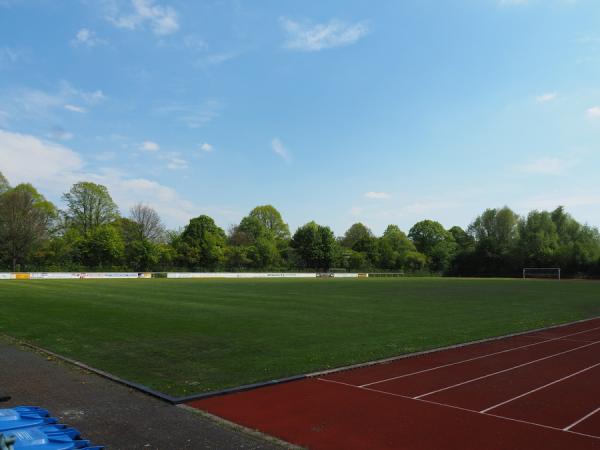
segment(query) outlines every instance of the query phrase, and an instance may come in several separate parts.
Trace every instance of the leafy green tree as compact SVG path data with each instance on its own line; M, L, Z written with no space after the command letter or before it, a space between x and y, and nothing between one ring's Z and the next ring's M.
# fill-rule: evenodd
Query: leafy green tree
M518 251L519 239L519 216L507 207L499 209L487 209L470 224L467 231L475 240L475 250L469 263L474 275L516 275L522 266Z
M282 224L286 226L281 220L277 226L277 216L280 220L279 214L272 206L256 207L253 211L262 214L251 214L243 218L240 224L230 229L229 238L230 245L238 248L228 252L228 264L233 264L237 267L242 268L264 269L281 266L281 250L284 246L285 229L283 231ZM265 222L265 217L273 219Z
M271 205L256 206L249 214L249 217L256 218L272 235L276 240L290 240L290 233L288 225L283 220L279 211Z
M97 226L82 234L81 238L78 242L80 256L82 264L86 267L90 268L111 270L116 267L122 264L125 254L125 245L117 226L110 224L106 224Z
M6 191L0 195L0 250L5 259L5 263L9 264L13 271L17 270L18 265L25 263L34 251L49 237L52 225L57 215L56 209L52 203L48 201L30 184L20 184L15 187Z
M556 254L556 265L562 268L565 274L589 273L597 265L596 261L600 258L600 237L597 229L586 225L582 225L565 212L563 207L560 206L550 213L558 235L559 245Z
M356 262L349 268L355 270L369 270L377 264L379 259L377 241L370 229L361 223L355 223L347 230L341 240L341 244L345 247L355 252L363 253L365 257L357 257L355 254L351 259ZM359 260L362 262L360 266L357 265Z
M361 223L355 223L346 231L342 240L342 245L355 251L362 252L366 252L373 244L374 237L370 229Z
M405 233L400 230L398 226L394 225L389 225L386 229L383 235L379 240L379 265L382 269L391 270L400 270L405 268L405 259L408 252L415 252L416 250L415 246L408 238Z
M147 237L148 235L144 228L144 224L127 218L122 218L117 220L114 224L120 231L124 246L124 258L128 269L132 269L136 271L146 271L151 270L158 265L160 258L159 245Z
M484 243L490 252L500 255L505 255L514 250L515 245L518 241L518 228L519 216L507 207L499 209L487 209L469 226L468 231L474 238L478 245Z
M405 254L404 260L404 267L408 270L412 272L418 272L424 270L427 264L427 256L419 252L415 251L410 251Z
M438 222L430 220L423 220L414 225L409 232L409 237L412 241L419 252L426 255L430 269L437 272L444 272L449 268L452 260L456 252L457 246L451 233L444 229L444 227Z
M519 224L519 244L518 248L522 255L525 265L543 267L552 265L556 262L558 253L560 246L560 240L556 225L553 221L550 213L546 211L531 211L526 218L521 220Z
M327 270L330 268L333 259L335 246L335 238L333 233L329 227L319 225L313 221L298 228L293 237L291 243L297 254L302 265L307 268L311 268Z
M469 234L462 228L458 226L454 226L448 230L452 236L457 245L458 252L464 252L473 251L475 248L475 241L473 237Z
M201 216L191 219L178 239L176 246L178 253L180 262L186 267L193 269L208 269L213 270L219 267L224 260L226 243L226 236L224 231L216 225L212 218L202 214Z
M246 216L241 220L240 224L236 227L235 232L238 233L237 239L239 240L241 245L251 245L254 243L260 238L274 239L274 237L265 225L261 221L259 218L252 216Z
M251 267L254 261L248 256L248 246L238 246L230 245L225 248L224 257L225 265L228 269L233 270L242 270L246 268Z
M117 219L119 215L117 206L112 199L106 187L101 185L89 182L80 182L73 185L69 192L64 194L62 198L67 205L66 217L70 226L74 226L80 228L84 233L96 227L108 224Z

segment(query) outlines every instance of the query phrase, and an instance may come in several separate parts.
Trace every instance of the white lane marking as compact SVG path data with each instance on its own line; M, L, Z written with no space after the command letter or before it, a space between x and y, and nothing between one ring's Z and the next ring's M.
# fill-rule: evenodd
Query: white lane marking
M596 367L600 366L600 362L593 365L566 376L524 393L499 403L480 411L480 412L485 413L491 410L533 393L573 377L590 370Z
M458 383L423 394L413 397L417 399L457 387L473 382L493 376L499 374L514 370L519 368L555 357L575 351L598 344L600 341L595 342L591 343L568 350L554 354L525 363L481 376Z
M575 431L562 429L550 426L513 418L487 413L482 413L478 411L428 400L410 397L385 391L359 386L337 381L320 378L316 378L317 380L335 384L339 384L345 386L370 392L382 394L405 399L412 400L429 404L482 415L515 422L526 424L537 427L559 431L582 436L595 439L600 440L600 436L592 435Z
M595 410L589 413L583 417L576 421L570 425L564 428L563 431L570 431L571 428L584 421L592 416L596 413L600 411L600 407Z
M589 330L582 331L566 335L559 338L555 338L521 346L487 354L438 366L413 372L410 373L392 377L381 380L359 385L361 387L366 387L411 376L459 364L469 362L512 351L530 347L540 345L549 342L560 340L567 336L572 336L600 329L600 326Z

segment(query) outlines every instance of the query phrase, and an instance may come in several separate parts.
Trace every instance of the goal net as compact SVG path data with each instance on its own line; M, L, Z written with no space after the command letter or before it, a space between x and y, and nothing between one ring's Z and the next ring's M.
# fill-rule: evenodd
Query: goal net
M561 268L533 268L523 268L523 279L528 278L539 278L556 279L561 280Z

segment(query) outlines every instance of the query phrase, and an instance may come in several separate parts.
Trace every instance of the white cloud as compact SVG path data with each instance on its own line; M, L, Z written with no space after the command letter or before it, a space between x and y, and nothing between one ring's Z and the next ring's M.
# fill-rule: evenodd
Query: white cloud
M284 47L291 50L308 51L317 51L353 44L368 34L369 28L367 24L363 22L351 24L335 19L332 20L327 23L315 24L308 22L299 22L282 16L280 23L287 36Z
M72 112L81 113L85 113L86 111L86 109L82 107L75 105L70 104L66 104L65 103L64 108Z
M98 38L95 32L86 28L81 28L76 34L75 38L71 40L71 45L75 47L85 46L86 47L93 47L97 45L104 44L107 42Z
M113 189L116 193L115 198L121 206L128 209L134 204L140 201L154 208L162 215L168 218L170 222L185 223L196 214L198 208L191 202L182 198L175 189L163 185L157 182L142 178L121 179Z
M205 142L206 143L201 144L200 149L205 152L212 152L214 149L213 145L210 144Z
M159 150L160 148L159 144L155 142L151 141L145 141L140 145L140 149L141 149L148 152L155 152Z
M595 119L600 118L600 106L596 106L589 108L586 112L588 117L593 118Z
M107 18L111 23L120 28L133 30L144 27L147 23L156 35L163 36L177 32L179 28L178 13L170 6L164 6L156 3L152 0L131 0L133 11L131 14L122 15L113 4L113 13Z
M80 172L83 167L83 159L75 152L58 144L43 141L33 136L0 130L0 157L2 172L14 184L25 182L30 182L35 185L55 192L57 186L64 186L64 183L74 182L76 173Z
M544 157L535 160L527 164L522 165L517 167L521 172L534 174L555 175L559 175L569 168L577 164L579 162L574 159L569 160L553 157Z
M64 146L42 140L30 135L14 133L0 130L0 150L1 170L12 184L27 182L31 183L46 195L50 194L57 199L75 183L84 180L106 185L115 201L125 212L136 203L141 201L155 208L165 219L170 226L180 225L185 223L201 209L189 201L183 198L172 188L151 180L128 176L128 174L114 169L106 168L91 172L85 170L85 162L78 153ZM104 161L114 158L114 154L110 152L97 155L96 159ZM216 210L216 214L226 214L221 210Z
M538 103L546 103L552 101L556 99L558 94L555 92L551 92L549 93L545 93L536 97L537 104Z
M289 151L284 145L282 141L278 138L273 138L271 142L271 147L273 152L282 158L284 161L289 162L291 161L291 156Z
M391 197L389 193L385 192L381 192L369 191L364 194L364 197L371 199L388 199Z

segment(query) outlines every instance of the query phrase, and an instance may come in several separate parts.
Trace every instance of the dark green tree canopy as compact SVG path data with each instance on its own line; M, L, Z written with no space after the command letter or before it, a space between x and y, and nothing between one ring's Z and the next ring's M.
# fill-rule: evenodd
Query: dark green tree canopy
M354 224L346 231L342 240L342 244L343 246L360 252L368 250L372 244L373 234L370 229L360 222Z
M415 224L410 230L408 235L416 247L418 251L427 255L431 253L439 244L452 239L451 234L438 222L430 220L424 220Z
M189 268L208 269L215 269L223 262L226 243L226 236L224 231L216 225L213 219L206 215L202 215L191 220L179 238L177 246L180 252L182 262Z
M305 268L311 268L327 270L331 267L334 254L335 244L336 244L334 235L329 227L322 226L313 221L298 228L292 239L292 246L297 252Z
M475 241L473 237L459 226L454 226L448 230L452 236L458 247L459 251L472 251L475 246Z
M438 272L442 272L448 269L456 252L457 246L451 233L444 229L444 227L438 222L430 220L423 220L414 225L409 232L409 236L415 245L418 251L426 256L432 270Z
M78 227L84 232L92 229L98 226L107 224L113 221L119 217L118 209L105 186L89 182L80 182L73 185L69 192L63 195L63 199L67 205L67 210L65 214L70 225Z

